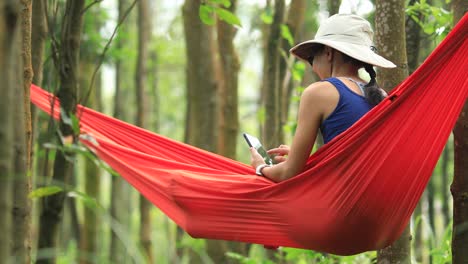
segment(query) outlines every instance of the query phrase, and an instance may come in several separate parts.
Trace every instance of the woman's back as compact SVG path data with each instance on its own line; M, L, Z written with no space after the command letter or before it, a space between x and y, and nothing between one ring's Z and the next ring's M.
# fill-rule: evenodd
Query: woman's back
M321 132L325 143L329 142L335 137L343 132L351 126L373 107L366 99L363 95L363 91L359 87L357 82L354 86L353 89L347 86L344 82L337 78L329 78L324 80L333 85L337 89L333 96L330 97L330 105L335 106L327 110L325 114L320 127ZM349 80L348 83L355 81Z

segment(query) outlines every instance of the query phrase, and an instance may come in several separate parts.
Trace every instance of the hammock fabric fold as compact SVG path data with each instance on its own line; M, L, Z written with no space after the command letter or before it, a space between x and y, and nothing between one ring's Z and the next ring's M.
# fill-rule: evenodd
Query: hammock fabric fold
M427 183L468 95L467 67L468 55L468 16L466 15L428 58L420 68L402 83L381 103L350 128L317 151L308 160L306 170L298 176L280 183L274 183L262 177L256 176L250 166L158 135L81 106L77 109L81 118L81 132L92 136L98 144L84 138L80 140L153 203L193 237L240 241L268 245L275 245L310 249L342 255L349 255L388 246L398 238L406 226L415 207ZM59 116L59 105L51 94L33 85L31 89L31 97L34 104L50 114L53 108L55 119Z

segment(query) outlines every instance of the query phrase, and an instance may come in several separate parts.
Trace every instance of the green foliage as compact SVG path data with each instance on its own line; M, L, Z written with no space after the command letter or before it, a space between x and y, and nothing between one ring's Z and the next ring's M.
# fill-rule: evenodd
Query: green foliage
M202 22L208 25L214 25L216 21L215 18L215 14L222 20L231 25L241 26L240 19L234 14L230 11L224 8L228 8L232 5L229 0L208 0L207 2L200 5L199 10L199 16ZM220 5L223 6L224 7L220 7Z
M430 254L433 258L433 263L443 264L447 264L452 263L452 254L451 249L452 249L451 245L452 237L452 222L450 222L447 226L441 241L439 242L437 246L430 251Z
M431 6L426 0L420 0L413 5L408 7L406 10L407 15L411 17L423 30L425 34L432 36L440 42L448 33L451 29L453 22L453 14L450 12L440 7Z
M58 186L46 186L48 187L44 187L38 188L30 192L28 196L31 200L32 199L40 198L52 195L63 191L63 188L62 188Z
M288 43L291 47L294 43L294 39L288 26L284 24L282 24L281 27L281 35L284 39L288 41Z
M262 12L260 17L263 22L264 23L268 25L272 24L273 22L273 12L271 7L268 7Z

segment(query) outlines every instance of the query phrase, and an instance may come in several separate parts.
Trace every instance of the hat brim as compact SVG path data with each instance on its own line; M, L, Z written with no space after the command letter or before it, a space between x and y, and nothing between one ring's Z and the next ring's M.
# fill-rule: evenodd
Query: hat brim
M379 55L374 52L368 47L361 45L345 42L322 40L310 40L301 43L297 45L290 49L291 54L302 60L307 61L310 56L315 52L320 45L325 45L335 49L353 58L363 62L368 63L375 66L385 68L393 68L397 66L390 61Z

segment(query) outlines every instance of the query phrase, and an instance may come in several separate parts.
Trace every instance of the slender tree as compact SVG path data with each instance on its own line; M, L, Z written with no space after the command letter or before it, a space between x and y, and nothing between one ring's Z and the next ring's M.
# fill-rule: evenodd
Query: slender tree
M217 98L217 84L214 74L212 54L211 40L213 32L213 28L202 23L199 17L199 12L200 0L190 1L186 0L183 6L183 15L187 60L187 91L188 103L186 120L188 124L186 132L186 138L188 143L209 151L215 152L217 139L216 128L217 124L216 120Z
M280 59L281 101L281 121L280 123L282 128L287 123L289 114L289 109L291 101L291 98L294 87L293 81L292 81L290 68L293 62L294 62L294 58L288 53L292 46L288 41L283 41L282 46L283 52L288 55L287 58ZM288 8L286 24L295 42L297 40L300 34L305 20L306 10L311 10L306 8L307 5L306 0L293 0ZM284 143L284 138L280 140Z
M65 7L65 13L63 21L60 46L58 53L58 60L55 64L59 67L60 86L57 95L60 100L62 112L67 116L76 112L76 99L78 80L79 55L82 26L82 14L85 2L84 0L67 0ZM44 198L42 208L40 219L39 242L39 249L58 249L57 238L59 227L61 221L65 197L66 193L63 191L58 193ZM69 158L73 158L73 153L58 151L55 158L54 165L53 180L59 183L67 185L70 181L73 165ZM60 134L58 142L73 142L75 136L70 123L63 119L63 114L59 123ZM55 259L39 259L37 263L53 263Z
M223 21L219 20L217 24L217 37L219 53L219 57L221 61L221 66L220 68L222 77L219 83L220 105L219 103L221 117L219 119L220 131L218 141L218 153L224 156L236 159L236 145L239 127L238 106L238 77L240 65L238 56L235 49L234 42L234 38L237 30L231 25ZM229 9L231 12L235 12L237 1L235 0L231 0L231 5Z
M136 125L141 127L148 128L148 103L148 85L147 76L149 68L148 66L149 52L149 44L151 33L151 19L149 0L140 0L138 4L138 54L136 72L136 90L137 108ZM151 238L151 211L152 205L144 196L140 196L140 239L149 263L153 263L152 245Z
M377 49L380 54L392 61L398 66L394 69L383 69L378 71L378 79L380 84L385 90L389 91L407 77L408 71L406 54L405 31L405 1L401 0L389 1L377 0L375 16L376 42ZM409 224L398 241L384 249L378 251L378 263L386 264L387 263L411 263L410 236Z
M109 253L110 258L113 263L128 263L130 259L128 252L122 240L123 238L117 234L121 230L130 230L131 223L130 219L131 203L131 187L122 177L112 177L111 206L111 215L116 224L114 226L111 233L111 243ZM130 69L125 63L123 56L117 56L115 60L116 74L116 85L115 89L113 114L115 118L129 121L128 109L125 108L125 98L129 98L128 89L124 90L127 83L129 88L135 86L128 82ZM120 54L125 53L125 50L131 45L129 38L125 37L130 31L129 26L134 24L128 21L120 27L115 43L116 48ZM118 21L122 21L129 7L129 0L118 0Z
M270 27L265 54L264 65L264 88L261 90L265 93L263 97L264 101L263 103L265 111L265 124L267 124L264 129L263 138L266 146L271 147L276 146L282 143L281 111L281 100L280 65L280 50L282 38L281 37L281 26L284 22L285 10L285 0L274 0L274 10L273 21Z
M451 191L453 198L453 224L452 247L452 259L455 264L468 262L468 250L466 250L466 245L468 245L468 188L468 137L465 135L468 135L468 103L465 103L464 107L456 124L454 130L454 178L451 187ZM468 5L467 1L459 0L452 1L452 7L454 14L454 23L458 22L468 10Z
M206 25L200 20L199 13L199 8L202 1L198 0L186 0L182 8L183 16L187 59L186 74L187 90L186 127L185 138L187 143L212 152L217 150L218 135L217 131L218 105L218 89L219 85L215 76L213 46L216 42L213 40L214 28ZM226 262L226 258L224 254L227 244L221 241L207 240L207 251L214 263L222 263Z
M15 108L15 104L24 104L16 100L24 98L18 96L17 92L23 89L22 82L22 78L18 78L17 73L22 68L14 68L21 64L21 57L18 48L18 44L21 40L20 21L20 4L16 1L12 1L0 0L0 69L0 79L2 82L0 89L2 95L0 98L0 110L4 113L0 118L0 142L1 146L0 151L0 210L3 212L0 217L0 230L4 242L0 244L0 260L13 263L11 247L13 235L12 228L12 217L11 213L13 208L13 177L16 177L15 158L15 133L20 131L16 131L15 122L18 115L12 114L19 109ZM24 134L24 126L20 121L20 124L23 128ZM22 116L22 111L19 115Z
M14 183L13 214L14 227L13 252L17 262L25 263L30 262L31 239L30 235L31 223L31 203L28 195L31 189L31 180L30 175L31 163L30 158L32 134L30 102L29 92L33 74L31 63L31 24L32 4L31 0L22 0L21 3L22 10L21 15L21 39L20 41L22 62L19 66L23 69L23 76L17 76L23 79L23 88L21 92L19 90L15 92L15 98L22 98L23 101L21 105L16 104L16 109L14 113L24 115L21 117L15 117L15 126L23 125L23 128L16 128L15 139L15 169L18 174L15 177ZM26 143L26 149L22 148ZM24 120L23 124L19 120Z
M450 139L448 143L445 147L442 155L441 170L442 181L441 188L442 204L443 226L447 226L449 223L451 218L450 214L449 203L451 199L449 192L449 177L450 179L449 164L451 163L451 159L450 154L452 150L451 146L453 143Z
M91 85L92 77L96 68L95 59L99 56L92 45L96 44L92 40L92 34L97 34L102 28L102 21L98 20L101 14L100 6L96 5L84 14L84 41L82 41L79 65L79 87L80 85L79 98L87 97L83 104L97 111L102 111L100 99L100 94L101 84L100 80L101 72L96 72L97 80ZM84 208L82 225L80 227L80 252L85 254L85 257L80 258L80 263L90 263L90 258L96 258L99 254L99 246L98 242L100 217L95 208L85 206ZM84 181L85 193L89 196L98 200L100 192L101 182L101 178L100 169L93 160L85 159L82 164L84 173L82 177Z

